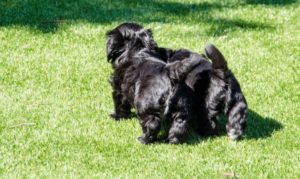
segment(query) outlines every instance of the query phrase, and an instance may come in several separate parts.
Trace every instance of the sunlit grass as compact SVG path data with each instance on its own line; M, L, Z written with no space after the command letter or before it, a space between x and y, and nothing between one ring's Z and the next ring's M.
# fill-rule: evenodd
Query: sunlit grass
M88 178L92 177L109 178L117 177L128 178L187 178L198 177L203 178L212 177L217 178L236 175L242 178L300 178L300 143L298 137L300 133L300 61L300 7L298 1L278 1L274 0L254 1L250 0L238 1L209 1L104 1L97 0L59 1L28 1L8 0L0 2L0 175L4 178L29 177L83 177ZM105 47L105 32L123 21L133 21L141 23L147 28L151 28L159 45L175 49L183 47L201 53L206 43L213 42L224 54L230 67L238 79L251 109L249 117L249 125L243 140L236 142L230 142L225 135L212 138L204 138L191 136L187 143L182 145L171 145L160 143L147 146L139 144L136 139L142 132L136 119L116 122L109 118L109 114L113 109L110 86L107 80L112 70L106 60Z

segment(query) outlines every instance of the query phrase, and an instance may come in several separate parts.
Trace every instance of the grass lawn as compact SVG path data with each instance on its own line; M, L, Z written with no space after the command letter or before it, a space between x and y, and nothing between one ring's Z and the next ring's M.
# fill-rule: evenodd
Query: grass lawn
M243 178L300 178L300 89L300 3L296 0L203 0L142 1L92 0L62 0L58 1L46 0L1 0L0 5L0 178L56 178L92 177L107 178L220 178L237 176ZM228 61L229 66L238 78L249 105L248 127L243 139L238 142L230 142L225 134L223 122L219 136L207 138L192 135L184 145L173 145L157 143L148 146L137 143L137 137L142 133L136 118L117 122L108 117L113 108L110 85L107 81L112 70L106 60L105 45L105 33L123 21L135 21L153 30L155 38L159 45L175 49L183 47L201 53L206 43L212 42L222 51Z

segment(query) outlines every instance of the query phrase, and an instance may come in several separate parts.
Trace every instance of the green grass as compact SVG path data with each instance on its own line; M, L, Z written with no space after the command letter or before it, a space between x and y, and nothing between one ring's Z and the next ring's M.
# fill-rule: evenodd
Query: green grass
M300 178L300 86L300 2L295 0L244 0L220 1L216 0L198 1L194 0L182 1L142 1L79 0L75 1L67 0L56 1L46 0L5 0L0 2L0 178L30 178L41 177L54 178L89 177L110 178L222 178L233 173L242 178ZM112 70L110 64L106 63L105 44L105 33L123 21L136 21L153 30L155 38L159 45L176 49L182 47L201 53L206 43L211 42L221 49L228 61L229 66L238 78L251 110L248 118L249 124L243 140L236 142L230 142L224 133L224 121L220 136L209 138L193 136L183 145L171 145L160 143L146 146L138 143L136 139L142 132L136 119L115 122L108 116L113 109L110 86L107 81Z

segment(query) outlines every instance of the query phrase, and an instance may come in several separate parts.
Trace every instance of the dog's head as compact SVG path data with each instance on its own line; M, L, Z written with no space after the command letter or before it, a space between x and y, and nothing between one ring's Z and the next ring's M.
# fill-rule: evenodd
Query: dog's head
M144 27L140 25L135 23L123 23L107 33L107 41L106 45L107 59L109 63L110 61L114 64L118 64L123 60L128 60L126 57L132 53L134 53L146 48L146 49L151 50L157 47L156 43L153 39L151 30L143 28ZM120 56L123 59L119 60Z

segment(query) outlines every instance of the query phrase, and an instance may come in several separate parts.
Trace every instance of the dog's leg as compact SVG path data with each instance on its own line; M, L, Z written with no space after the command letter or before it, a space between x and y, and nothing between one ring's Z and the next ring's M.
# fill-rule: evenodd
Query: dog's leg
M147 144L151 143L155 141L157 137L157 135L160 129L160 118L153 115L148 115L140 119L140 123L142 127L143 131L143 135L138 138L139 142L144 143L142 144Z
M208 136L215 135L217 134L217 130L216 117L212 118L206 123L205 128L206 126L206 131L204 135Z
M122 118L129 118L131 111L130 113L131 106L127 99L125 99L123 95L119 92L121 91L114 90L112 93L114 103L115 111L115 112L111 114L111 117L117 120L121 119Z
M209 100L208 100L203 104L200 103L200 104L195 107L194 112L196 115L197 120L193 122L195 123L194 128L199 135L204 136L209 136L216 135L218 131L217 128L217 124L216 120L219 113L218 107L220 104L221 103L216 100L213 100L216 98L212 96L210 96Z
M181 143L186 136L188 132L188 121L185 119L181 118L177 118L173 120L172 124L170 130L169 128L168 142L172 144L176 144Z
M246 126L247 104L243 101L239 101L232 106L227 113L228 117L228 122L226 126L227 132L228 137L232 140L236 140L240 138Z
M121 82L118 76L116 75L112 75L109 80L109 82L111 85L113 89L112 94L114 105L114 113L110 114L111 117L117 120L121 119L122 118L128 118L130 117L131 107L130 103L124 97L122 93L121 84Z
M216 118L209 119L205 118L206 119L200 119L200 121L195 125L195 129L198 134L204 136L209 136L216 135L217 133Z

